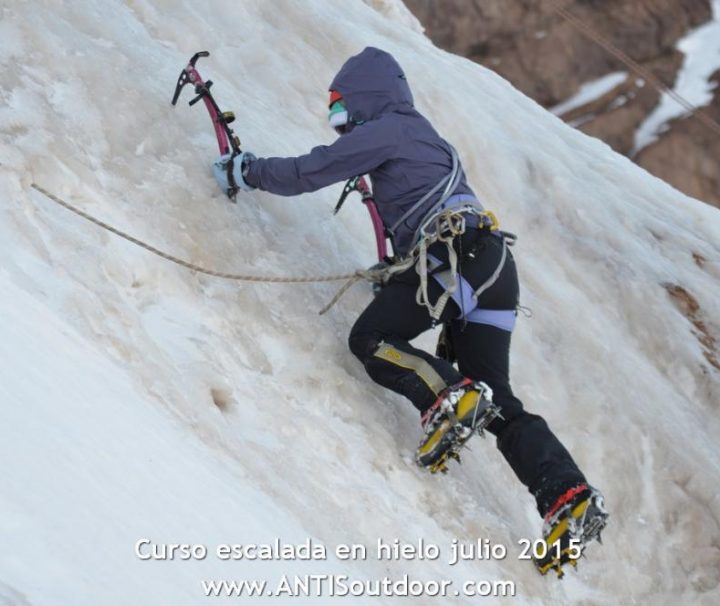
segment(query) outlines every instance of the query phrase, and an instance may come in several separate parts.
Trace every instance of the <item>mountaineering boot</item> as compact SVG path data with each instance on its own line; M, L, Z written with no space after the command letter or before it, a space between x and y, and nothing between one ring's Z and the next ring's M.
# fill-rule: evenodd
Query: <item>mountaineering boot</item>
M545 546L543 557L538 557L533 560L542 575L553 569L561 579L564 573L562 566L568 563L575 567L587 544L595 539L601 543L601 532L606 525L609 514L605 509L603 496L598 490L586 484L581 484L568 490L557 499L544 518L543 535Z
M459 462L460 458L459 454L465 443L475 433L481 433L500 413L500 409L492 401L492 390L484 382L474 382L469 379L465 380L442 391L433 405L423 414L421 423L426 434L417 450L416 459L419 466L427 468L434 474L438 471L447 472L447 462L451 457Z

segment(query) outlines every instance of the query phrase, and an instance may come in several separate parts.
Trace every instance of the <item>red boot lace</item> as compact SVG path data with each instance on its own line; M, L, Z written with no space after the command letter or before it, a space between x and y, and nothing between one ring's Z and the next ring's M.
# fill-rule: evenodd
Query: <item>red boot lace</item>
M422 413L421 418L421 426L425 430L446 397L448 393L459 389L473 383L471 379L465 377L462 381L441 391L432 406Z
M546 514L544 519L547 523L559 509L577 495L588 489L588 484L581 484L568 490L560 496Z

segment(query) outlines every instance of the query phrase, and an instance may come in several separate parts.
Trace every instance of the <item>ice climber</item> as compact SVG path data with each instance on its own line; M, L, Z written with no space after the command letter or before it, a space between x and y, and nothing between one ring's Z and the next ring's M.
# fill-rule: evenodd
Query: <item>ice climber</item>
M349 347L374 381L408 398L421 414L425 436L416 455L419 465L445 471L444 463L475 430L484 428L496 436L498 449L536 500L538 512L545 518L544 535L550 545L560 538L563 551L538 562L542 572L576 560L579 553L568 551L569 529L583 540L598 537L606 518L600 493L587 484L584 474L541 416L526 411L521 401L514 395L509 382L509 349L518 305L519 289L515 263L509 247L511 237L498 229L494 214L485 211L466 179L456 151L417 110L404 72L390 53L370 47L347 60L330 85L329 122L341 136L331 145L314 147L306 156L259 158L248 152L234 158L226 155L212 165L219 184L226 192L233 180L241 190L258 189L287 197L310 192L361 174L370 176L377 210L395 252L383 287L360 316L350 332ZM414 348L409 342L438 323L444 325L442 357Z

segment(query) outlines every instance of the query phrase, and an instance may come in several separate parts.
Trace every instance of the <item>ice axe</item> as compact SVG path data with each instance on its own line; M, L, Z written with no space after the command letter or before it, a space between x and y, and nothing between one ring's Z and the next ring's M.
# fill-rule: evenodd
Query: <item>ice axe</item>
M186 84L193 84L196 96L188 102L191 107L199 101L203 100L213 123L219 150L221 155L231 154L231 158L227 163L228 182L230 186L227 195L233 202L239 189L232 174L235 156L241 155L240 140L229 125L236 119L232 111L221 111L210 90L213 83L211 80L204 81L195 66L199 58L211 55L208 51L201 51L193 55L188 64L181 72L178 78L171 105L175 106L182 90Z

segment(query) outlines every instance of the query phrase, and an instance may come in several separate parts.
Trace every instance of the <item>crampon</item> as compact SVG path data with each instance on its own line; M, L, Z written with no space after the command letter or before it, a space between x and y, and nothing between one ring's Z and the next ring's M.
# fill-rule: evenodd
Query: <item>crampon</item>
M585 483L567 491L561 496L546 516L543 528L544 557L534 557L534 562L540 573L544 575L551 570L555 571L559 579L564 576L563 566L567 564L575 568L588 543L595 540L601 543L601 533L606 525L609 514L605 509L603 497L600 492Z
M497 417L501 416L499 407L492 402L492 390L484 382L475 382L468 379L445 390L431 408L424 413L422 421L426 434L417 450L416 457L417 464L433 473L448 471L447 464L450 459L460 462L460 453L469 439L476 433L483 435L485 428Z

